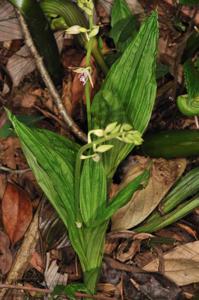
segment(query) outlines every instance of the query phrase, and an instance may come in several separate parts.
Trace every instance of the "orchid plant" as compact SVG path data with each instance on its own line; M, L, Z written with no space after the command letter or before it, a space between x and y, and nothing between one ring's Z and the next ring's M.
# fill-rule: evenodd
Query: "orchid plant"
M86 66L75 70L80 76L80 80L85 87L88 130L88 143L82 146L66 138L46 130L31 128L25 125L8 111L8 115L21 142L22 149L38 183L53 206L66 227L72 245L79 258L83 274L83 283L68 285L63 290L71 299L75 299L75 291L80 290L89 293L94 294L96 290L96 285L100 275L106 233L111 216L131 199L133 193L147 182L150 170L146 170L126 186L110 200L108 192L114 174L119 164L132 150L134 146L142 143L142 135L148 124L153 108L156 95L156 87L155 70L158 30L157 15L154 11L149 18L143 23L138 34L134 37L121 56L112 66L100 90L95 96L92 105L90 99L90 89L92 85L92 79L91 59L93 42L100 29L94 23L94 5L92 0L78 0L79 8L87 15L89 22L89 27L74 25L66 30L71 34L84 34L87 40L86 55ZM121 1L126 5L124 0Z

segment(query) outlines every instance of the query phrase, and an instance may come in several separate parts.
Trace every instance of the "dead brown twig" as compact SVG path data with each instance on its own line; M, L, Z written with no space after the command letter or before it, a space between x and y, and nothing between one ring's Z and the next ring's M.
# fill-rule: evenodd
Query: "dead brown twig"
M39 54L36 47L35 46L30 33L27 25L22 15L18 12L18 16L23 33L26 44L30 50L35 60L36 65L41 75L43 80L51 95L53 100L59 111L63 119L69 128L78 138L84 142L87 142L87 138L85 134L78 126L68 114L64 106L57 90L46 69L44 65L42 57Z
M44 289L33 287L14 285L4 284L0 284L0 289L10 289L21 290L33 292L34 292L49 294L53 292L49 289ZM116 300L116 299L99 295L91 295L78 292L75 293L76 297L83 298L87 298L101 300Z

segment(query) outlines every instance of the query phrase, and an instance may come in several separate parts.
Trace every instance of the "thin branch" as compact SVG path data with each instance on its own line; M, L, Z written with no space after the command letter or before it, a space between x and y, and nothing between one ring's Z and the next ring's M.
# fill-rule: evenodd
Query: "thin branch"
M18 170L17 169L13 169L0 165L0 172L3 171L1 172L6 172L16 174L22 174L27 172L31 170L30 168Z
M22 15L18 12L18 15L21 26L26 44L29 48L35 60L36 65L41 75L43 80L51 95L53 100L57 107L63 119L66 123L70 130L81 140L85 142L87 142L87 138L85 134L78 126L68 114L64 106L57 90L44 65L42 57L39 54L35 46L28 28L26 23Z
M22 286L16 285L4 284L0 284L0 289L9 289L22 290L32 292L30 291L35 292L48 294L52 293L52 290L48 289L43 289L34 287ZM83 293L77 292L75 293L76 297L83 298L87 298L101 300L116 300L116 299L99 295L91 295Z

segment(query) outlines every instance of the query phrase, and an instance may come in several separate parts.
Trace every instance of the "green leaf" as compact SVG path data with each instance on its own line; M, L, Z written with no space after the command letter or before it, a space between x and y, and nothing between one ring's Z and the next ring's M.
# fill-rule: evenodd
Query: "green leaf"
M111 13L111 27L114 27L116 23L130 16L132 16L131 10L129 8L125 0L114 0L114 1Z
M197 68L196 68L192 62L193 61L188 60L184 65L185 81L188 94L189 98L192 99L199 96L199 72Z
M90 293L89 291L83 283L71 283L66 286L62 285L57 285L54 289L54 290L51 295L53 296L62 295L67 295L69 299L74 300L76 300L75 293L78 292L84 292L88 294Z
M113 39L117 49L123 52L124 50L129 44L136 35L137 34L138 26L136 18L132 14L125 0L115 0L112 8L111 15L111 23L112 31L111 29L110 35Z
M154 11L151 16L145 21L136 37L125 50L122 56L111 68L101 89L95 97L92 106L93 128L105 128L108 124L116 121L119 123L127 123L131 124L134 130L138 130L142 134L146 128L150 119L156 95L156 76L155 72L157 45L158 33L157 15ZM134 146L133 144L128 145L119 141L113 141L114 148L103 155L103 161L106 173L110 179L112 177L118 165L128 154L132 150Z
M99 209L99 207L105 208L107 193L106 181L106 177L103 165L101 161L97 162L93 161L93 159L87 159L84 163L80 181L80 208L82 217L85 224L90 220L94 220Z
M138 24L135 16L131 15L124 19L122 19L115 24L110 33L110 36L114 41L116 48L122 52L123 52L128 45L129 45L132 40L136 35L138 31Z
M104 208L101 209L97 215L96 219L94 222L90 222L89 225L93 227L98 226L102 223L110 219L115 212L120 208L123 206L131 199L134 192L144 185L145 185L149 178L149 171L144 171L143 173L138 176L125 187L112 199L111 200L110 204L104 209Z
M74 197L74 168L77 150L79 146L69 140L49 131L45 130L30 128L22 123L8 111L9 118L12 123L15 130L20 139L23 151L25 155L29 165L33 172L36 178L38 183L68 229L71 242L80 259L82 265L85 266L87 262L85 256L83 238L81 229L77 228L76 223L76 214L78 213L75 208Z
M156 75L156 79L159 79L163 77L169 73L169 67L166 65L159 63L157 64Z
M179 0L179 3L183 5L189 5L187 6L192 5L190 6L195 5L199 4L199 0Z
M43 119L45 118L42 116L35 115L31 116L23 115L19 115L18 118L19 120L27 125L32 125L38 122ZM13 135L14 133L12 129L12 126L10 121L7 121L0 129L0 138L6 138Z
M100 273L103 255L104 246L105 242L105 236L108 224L108 222L105 222L100 224L101 225L93 228L89 227L90 228L86 227L85 226L84 231L85 253L87 260L86 270L84 270L84 282L87 287L91 292L95 291L96 282L98 281Z

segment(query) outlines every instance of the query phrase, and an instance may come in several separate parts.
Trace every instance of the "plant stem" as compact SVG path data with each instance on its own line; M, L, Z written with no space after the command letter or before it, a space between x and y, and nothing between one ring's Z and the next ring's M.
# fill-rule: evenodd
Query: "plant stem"
M123 134L120 132L121 133L117 133L119 132L108 135L110 136L103 137L99 139L98 139L93 142L86 144L80 148L78 152L76 157L75 174L75 195L76 211L79 211L79 191L80 185L81 167L82 161L81 157L84 152L92 148L93 148L94 143L96 146L105 142L113 139L118 137Z
M87 80L85 88L86 105L87 113L87 121L88 131L92 130L91 129L91 105L90 92L90 88L91 84L90 80ZM90 38L87 45L86 62L86 67L89 67L91 71L91 75L92 77L91 60L91 56L93 44L93 38ZM89 27L90 31L92 30L93 26L93 16L89 16Z

